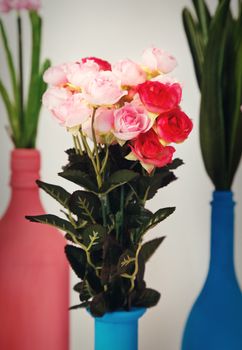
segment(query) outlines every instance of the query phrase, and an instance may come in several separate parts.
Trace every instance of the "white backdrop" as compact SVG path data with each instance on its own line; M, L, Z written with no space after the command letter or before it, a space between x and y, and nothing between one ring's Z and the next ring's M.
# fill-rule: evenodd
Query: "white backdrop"
M150 309L140 322L140 350L179 350L184 326L189 310L202 286L208 269L210 236L209 232L210 212L209 202L211 198L212 186L204 170L199 146L198 135L199 92L196 83L191 57L182 25L181 12L183 7L191 5L190 0L171 0L167 1L151 0L87 0L42 0L43 4L42 12L44 20L43 43L43 57L49 56L54 64L78 59L88 56L96 56L112 61L128 57L134 60L139 60L143 49L153 44L170 52L177 58L179 65L174 74L184 85L182 107L194 122L194 130L189 140L177 148L177 155L187 163L176 171L178 180L161 191L149 204L149 208L154 210L164 206L177 206L175 214L146 236L150 238L165 234L167 238L156 254L148 264L146 271L146 279L149 286L161 291L162 297L157 307ZM71 137L53 121L48 112L42 109L37 146L42 151L42 180L49 182L56 182L71 189L67 183L57 177L57 173L66 161L64 150L71 146ZM4 211L9 199L10 191L7 186L9 175L9 152L12 146L3 127L7 124L6 113L0 100L0 162L1 166L0 177L0 216ZM85 311L71 311L70 315L71 319L71 350L91 350L93 346L93 321ZM238 277L242 285L242 200L241 193L242 166L239 168L234 185L235 197L237 202L236 213L235 259ZM58 204L42 193L43 202L47 212L58 213ZM12 44L14 43L15 31L12 14L5 17ZM29 67L29 50L25 48L25 77ZM0 51L1 71L6 79L2 48ZM78 303L78 296L71 292L71 304ZM25 28L25 41L29 43L28 24ZM76 281L72 274L70 288ZM212 9L216 0L209 0Z

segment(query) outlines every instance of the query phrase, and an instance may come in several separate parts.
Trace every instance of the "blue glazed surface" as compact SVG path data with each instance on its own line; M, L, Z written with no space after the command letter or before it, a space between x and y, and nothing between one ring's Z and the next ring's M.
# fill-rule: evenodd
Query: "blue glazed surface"
M95 350L138 350L138 319L146 312L146 308L135 308L128 312L124 311L119 311L105 314L102 318L95 318Z
M211 224L211 257L208 275L205 284L192 309L187 322L184 334L182 346L182 350L242 350L242 295L236 277L234 266L233 248L234 242L233 236L234 226L234 210L233 193L229 191L215 191L213 194Z

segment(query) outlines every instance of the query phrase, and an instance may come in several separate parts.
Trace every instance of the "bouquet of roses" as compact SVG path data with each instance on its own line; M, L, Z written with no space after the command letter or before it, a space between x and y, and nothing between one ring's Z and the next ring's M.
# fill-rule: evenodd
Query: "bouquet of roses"
M173 170L182 164L181 160L172 158L175 150L171 143L179 144L187 138L192 129L192 122L179 106L182 95L182 88L180 83L168 75L176 66L176 60L165 52L156 48L147 48L143 54L143 65L138 64L128 59L120 61L112 65L102 59L91 57L85 58L78 62L64 64L49 68L44 75L44 79L50 86L43 96L43 103L52 113L55 118L72 134L75 148L67 150L69 161L59 175L81 187L71 194L59 186L37 181L38 185L61 204L64 208L65 219L52 215L27 217L30 221L53 225L66 232L66 238L71 242L64 249L71 266L81 281L74 288L79 294L81 303L73 308L88 307L94 316L101 316L106 312L121 309L128 310L132 307L152 307L158 302L160 295L157 291L146 287L144 279L145 264L161 243L165 237L156 238L144 243L143 238L148 231L171 214L175 208L171 207L160 209L154 213L144 207L146 202L155 196L158 190L176 179Z

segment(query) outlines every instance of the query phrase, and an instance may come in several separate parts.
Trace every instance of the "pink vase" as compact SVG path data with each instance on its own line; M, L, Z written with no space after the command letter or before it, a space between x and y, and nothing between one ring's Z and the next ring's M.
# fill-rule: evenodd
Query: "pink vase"
M64 253L65 241L62 234L55 229L46 225L29 223L25 218L26 215L43 215L44 210L40 201L38 188L34 181L39 178L40 158L39 151L32 149L17 149L12 152L11 165L12 172L11 181L12 194L9 206L0 223L0 350L68 350L69 322L69 268Z

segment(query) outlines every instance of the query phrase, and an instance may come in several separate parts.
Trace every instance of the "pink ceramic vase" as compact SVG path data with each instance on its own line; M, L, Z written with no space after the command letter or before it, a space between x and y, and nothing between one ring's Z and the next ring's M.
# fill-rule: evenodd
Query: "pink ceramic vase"
M11 165L12 172L11 181L12 194L9 206L0 223L0 350L68 350L69 318L69 269L64 253L65 241L62 234L52 227L30 223L25 219L25 215L39 215L45 213L39 197L39 190L34 181L39 178L40 158L39 151L32 149L17 149L12 152Z

